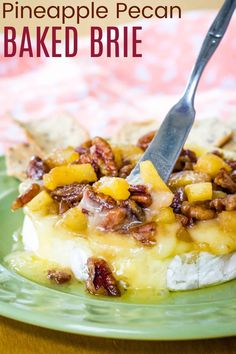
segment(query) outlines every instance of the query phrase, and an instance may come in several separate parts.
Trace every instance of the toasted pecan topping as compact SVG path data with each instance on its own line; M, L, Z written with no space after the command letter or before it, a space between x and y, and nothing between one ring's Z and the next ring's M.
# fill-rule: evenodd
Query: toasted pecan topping
M44 161L39 157L37 156L33 156L35 157L32 157L29 163L27 170L27 177L36 180L40 180L42 179L44 174L48 173L50 170L50 168L45 161Z
M85 153L80 155L79 159L76 161L75 162L75 163L84 164L88 164L88 163L92 165L96 173L98 172L98 166L96 162L94 160L92 156L89 152L87 152Z
M135 221L145 222L145 213L143 209L133 200L131 199L127 199L129 200L121 201L120 205L126 208L129 216L130 222Z
M58 207L58 211L61 216L63 214L70 209L70 205L65 201L61 200L59 203Z
M112 232L119 231L124 223L127 217L127 211L126 209L121 207L117 207L117 208L109 210L100 224L99 227L106 231Z
M103 211L106 210L113 209L117 207L117 201L110 196L106 195L102 193L95 192L92 188L93 187L87 187L84 192L84 195L85 205L88 201L92 202L92 209L97 212ZM85 207L83 206L86 211L86 205ZM93 210L89 210L87 211L91 211Z
M118 175L117 166L116 168L115 158L111 147L109 143L104 139L100 137L95 137L92 141L92 145L90 149L91 154L93 157L93 161L94 159L100 169L101 174L105 176L112 176L114 177Z
M23 207L31 201L40 191L40 187L38 184L34 183L35 184L32 184L28 190L17 198L12 204L11 209L14 211Z
M186 216L182 214L177 214L175 215L177 220L178 221L179 221L183 227L191 226L193 223L193 219Z
M58 187L50 193L52 197L55 201L59 202L59 213L62 214L69 209L78 205L81 200L83 196L83 193L87 185L86 183L74 183L72 184Z
M181 227L177 232L176 236L178 240L189 243L194 241L193 240L193 238L192 240L191 235L189 232L185 227Z
M141 149L145 151L146 150L153 139L156 133L156 131L152 131L148 133L141 137L138 141L137 146L141 148Z
M224 210L229 211L236 210L236 194L231 194L233 195L227 195L226 197L222 198L218 198L211 201L210 206L212 208L219 212L223 211Z
M234 172L236 169L236 161L230 160L225 160L225 161L232 169Z
M146 217L143 208L137 204L134 200L130 199L123 201L117 201L109 196L94 191L91 187L87 187L84 193L84 197L82 201L82 207L85 212L90 214L90 215L103 213L101 218L96 219L96 226L99 230L111 232L116 232L122 234L129 234L137 240L144 244L149 245L154 244L155 242L152 237L154 235L156 228L156 223L146 223ZM144 186L140 186L132 190L134 191L146 191ZM132 227L131 225L138 225Z
M59 285L63 284L70 281L72 277L70 273L61 270L51 269L53 270L48 270L47 278L50 280L55 282Z
M75 151L79 153L79 154L83 154L88 153L90 148L92 144L92 141L90 140L88 140L75 149Z
M231 177L234 182L236 182L236 170L233 170L231 174Z
M115 162L115 158L111 147L109 143L104 139L100 137L96 137L82 145L75 150L80 154L79 160L75 163L90 163L94 168L97 173L99 171L101 176L112 176L114 177L118 175L118 170Z
M106 261L100 258L90 257L87 262L89 276L86 282L86 287L89 292L94 295L120 296L121 294L118 284L108 265Z
M181 209L182 214L186 216L190 219L191 218L195 220L207 220L215 218L216 214L215 211L212 210L203 203L204 204L195 205L186 201L184 202L183 203Z
M213 150L215 151L212 151L212 155L213 154L223 159L224 157L222 152L217 150Z
M124 160L126 161L123 161L123 164L119 170L119 174L118 172L119 177L124 178L126 178L131 172L135 165L134 163L128 160Z
M131 185L129 189L129 190L131 194L130 198L133 200L142 207L145 208L149 207L152 203L152 199L151 195L148 191L147 187L144 185Z
M125 230L122 230L121 233L124 234L128 234L138 241L147 246L151 246L156 244L155 236L157 229L157 224L154 222L149 222L147 223L138 225L133 227L129 227Z
M171 175L168 181L168 185L170 189L174 192L177 188L181 188L185 185L192 183L192 184L196 183L207 182L211 182L212 179L210 175L207 174L202 172L198 172L190 170L184 170L186 171L181 171L173 173Z
M188 149L183 149L177 161L175 166L174 171L175 172L186 170L192 170L193 168L193 164L197 162L197 158L195 153L192 151Z
M172 209L173 208L174 213L178 214L181 213L181 207L183 202L187 200L187 198L185 194L184 188L178 188L175 192L172 204L171 205Z
M85 151L84 147L83 149L82 147L82 151L84 150L85 152L78 157L80 158L73 163L76 164L88 164L88 163L92 165L97 175L99 171L99 167L90 152L90 150ZM77 151L80 149L78 148L76 151Z
M221 169L217 175L214 180L214 183L219 186L231 193L236 193L236 182L234 182L234 178L231 173L227 172L225 169Z

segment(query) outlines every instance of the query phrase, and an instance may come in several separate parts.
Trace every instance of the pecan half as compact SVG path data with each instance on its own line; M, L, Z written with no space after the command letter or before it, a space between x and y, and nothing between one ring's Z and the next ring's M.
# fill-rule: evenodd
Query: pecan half
M118 283L112 273L106 261L100 258L90 257L87 262L89 276L86 282L86 287L89 292L94 295L120 296L122 295L118 286Z
M87 152L85 153L80 155L79 159L74 162L74 164L88 164L88 163L92 165L96 173L98 173L99 169L98 165L97 164L94 160L91 154L89 153L91 152Z
M236 194L231 194L233 195L227 195L226 197L222 198L218 198L211 201L210 206L212 208L219 212L224 211L222 210L231 211L236 210Z
M72 277L70 273L61 270L51 269L53 270L48 270L47 278L52 281L53 281L59 285L63 284L70 281Z
M117 207L117 201L111 197L102 193L95 192L92 188L87 186L83 194L82 207L85 211L90 212L97 212L106 211L110 209L113 209Z
M236 181L236 169L232 171L231 176L232 179L235 183Z
M115 158L111 147L109 143L104 139L100 137L95 137L92 141L92 145L90 149L90 152L92 156L93 160L99 167L101 174L107 176L112 176L114 177L118 175L118 172L117 167L115 162Z
M126 209L121 207L117 207L117 208L109 210L103 220L99 226L99 228L102 228L103 230L112 232L119 231L126 219L127 215L127 211Z
M186 216L190 219L191 218L195 220L207 220L212 219L216 217L216 215L215 211L211 210L212 209L207 208L207 206L203 204L201 205L194 205L186 201L184 202L183 203L181 209L182 214Z
M146 150L153 139L156 133L156 131L152 131L139 138L139 139L137 143L137 146L141 148L141 149L145 151Z
M131 185L129 189L129 191L131 194L130 198L133 200L142 207L144 208L148 208L152 203L152 199L151 195L148 191L147 187L144 185Z
M119 177L124 178L126 178L130 173L134 167L135 164L132 162L128 160L124 160L126 161L123 161L123 165L119 170L119 174L118 172Z
M27 177L36 180L40 180L42 179L44 174L48 173L50 170L50 168L45 161L43 161L40 157L36 156L33 156L30 161L27 170Z
M118 170L115 162L115 158L111 147L109 143L104 139L100 137L96 137L91 140L85 143L75 150L80 153L80 158L74 163L90 163L94 168L96 172L100 172L100 176L112 176L114 177L118 175Z
M127 200L123 201L122 201L120 205L125 208L127 209L128 217L131 223L133 221L137 221L144 222L145 220L145 213L141 206L138 205L134 200L130 199Z
M236 182L234 182L233 177L232 179L231 173L227 172L225 169L221 169L217 175L214 180L214 183L219 186L231 193L236 193Z
M51 192L51 196L55 201L59 202L59 210L60 214L64 213L64 212L73 207L74 207L79 204L80 201L82 200L83 194L87 185L86 183L74 183L72 184L58 187L54 190Z
M183 227L192 226L194 222L193 218L190 218L182 214L177 214L175 215L177 220L178 221L179 221Z
M122 230L121 233L122 234L128 234L132 236L132 237L146 246L151 246L156 244L155 236L157 229L157 224L154 222L150 222L148 223L147 223L139 225L132 227L127 228L126 230Z
M192 170L193 168L193 164L197 162L197 158L195 153L192 151L188 149L183 149L177 161L175 166L174 171L175 172L186 170Z
M40 187L39 185L34 183L35 184L32 184L28 190L17 198L12 204L11 209L14 211L23 207L31 201L40 191Z

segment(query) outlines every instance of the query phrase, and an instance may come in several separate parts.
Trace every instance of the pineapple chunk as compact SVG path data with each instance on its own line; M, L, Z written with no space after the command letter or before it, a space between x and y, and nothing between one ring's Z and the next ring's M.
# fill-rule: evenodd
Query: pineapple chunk
M205 147L195 144L187 144L186 143L185 148L190 150L194 152L196 154L197 158L205 154L209 151L209 148Z
M141 162L140 165L140 172L141 178L144 184L149 185L150 185L153 191L152 196L153 199L152 208L155 211L165 207L169 207L171 204L173 200L174 195L159 175L152 162L147 160L148 161Z
M56 204L51 197L46 191L42 191L27 204L27 206L28 210L34 213L46 214L50 214L54 212L56 208Z
M218 220L222 229L226 232L236 232L236 211L222 211L218 216Z
M206 183L198 183L189 185L185 187L185 191L188 199L190 203L203 201L210 200L212 199L213 191L212 187L212 183L208 182L204 182Z
M86 215L83 213L79 207L75 207L70 209L65 213L64 213L62 218L57 224L57 226L62 227L68 230L69 231L76 233L85 232L87 228L87 224L88 220Z
M231 171L231 168L223 159L216 155L210 153L208 154L202 155L198 160L195 166L194 165L194 170L198 172L201 172L209 174L213 179L223 167L227 172Z
M129 198L130 194L129 189L129 185L128 183L125 179L117 177L102 177L94 186L98 192L108 195L117 200L125 200Z
M227 195L225 192L221 191L213 191L213 195L212 199L218 199L226 197Z
M176 234L176 238L181 241L188 243L193 242L193 241L189 232L185 227L181 227L177 232Z
M74 162L74 161L78 160L79 156L79 154L71 147L69 147L65 149L57 149L55 150L47 157L46 162L49 166L51 168L53 168L59 166L67 165Z
M122 159L122 153L121 149L117 146L112 146L112 150L114 155L115 162L119 170L122 166L123 157Z
M165 224L169 224L175 222L175 216L172 208L168 207L164 207L166 208L162 208L157 212L157 216L156 221L159 223Z
M135 163L138 161L143 154L143 150L135 145L120 145L119 148L121 152L122 158L124 160L128 160Z
M161 209L162 208L166 208L170 206L172 204L174 195L173 194L172 192L161 191L159 192L152 192L152 200L153 200L152 204L150 208L152 211L155 216L157 212L157 211Z
M80 183L85 181L88 182L94 182L98 179L97 178L96 174L91 164L82 164L78 165L74 165L62 166L56 167L43 177L44 185L47 189L52 190L56 189L58 186L67 185L74 183Z
M171 188L176 188L183 187L187 185L196 183L205 182L210 182L211 180L211 176L205 173L198 172L186 170L186 171L177 172L172 174L169 179L168 184Z
M145 185L151 185L154 191L168 192L172 193L166 184L161 178L151 161L147 160L140 163L140 174L143 181Z

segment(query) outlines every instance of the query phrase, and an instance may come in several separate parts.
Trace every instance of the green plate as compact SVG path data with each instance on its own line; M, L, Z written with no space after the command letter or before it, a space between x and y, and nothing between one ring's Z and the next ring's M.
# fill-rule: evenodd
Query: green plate
M13 234L21 225L23 216L21 212L13 214L10 210L11 201L16 197L18 184L16 180L6 176L4 158L0 158L0 289L0 314L10 318L48 328L69 332L105 337L150 340L168 340L206 338L235 335L236 331L236 280L222 285L199 290L173 294L150 304L148 298L144 302L136 300L101 298L89 296L82 290L78 290L78 294L59 291L33 282L18 275L4 265L3 259L11 251L13 243Z

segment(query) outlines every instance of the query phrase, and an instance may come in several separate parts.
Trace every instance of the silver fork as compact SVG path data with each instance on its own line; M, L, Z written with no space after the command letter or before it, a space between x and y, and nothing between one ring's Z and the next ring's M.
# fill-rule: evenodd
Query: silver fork
M194 67L191 74L183 96L177 104L172 107L145 153L127 178L128 182L131 183L137 179L140 169L140 162L147 160L149 160L153 163L163 180L167 182L189 134L195 118L194 100L197 87L203 71L222 39L226 31L236 6L236 0L226 0L223 5L211 26L207 34Z

